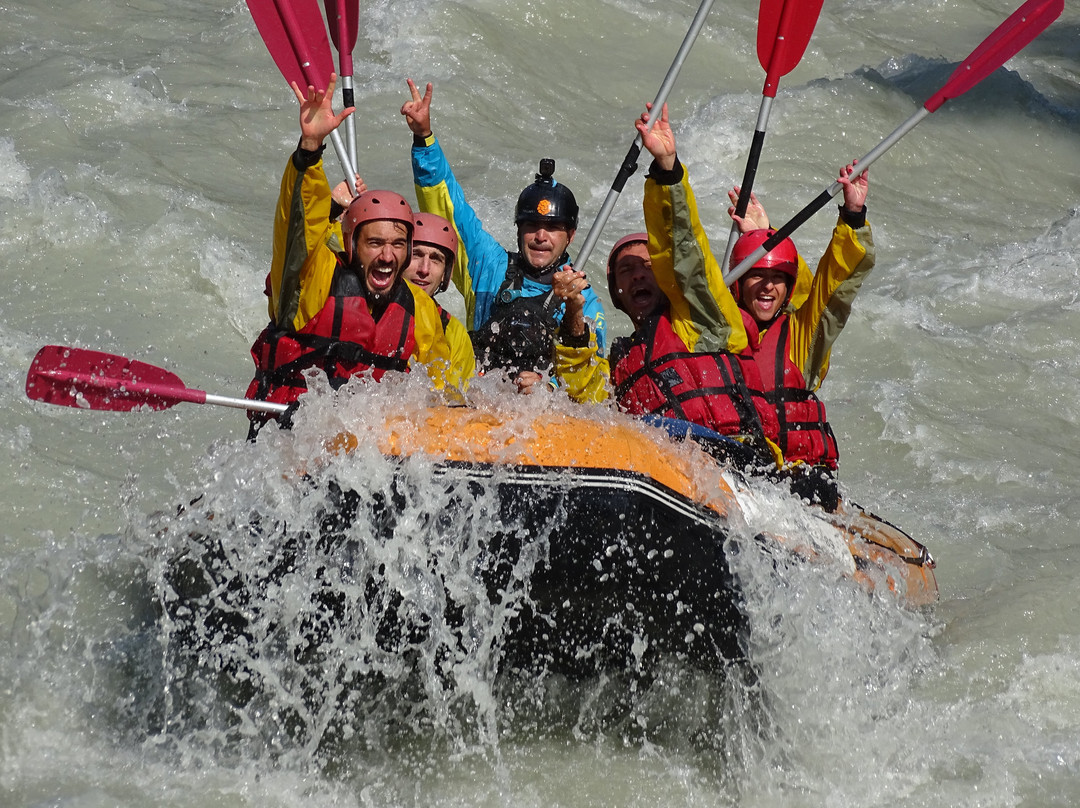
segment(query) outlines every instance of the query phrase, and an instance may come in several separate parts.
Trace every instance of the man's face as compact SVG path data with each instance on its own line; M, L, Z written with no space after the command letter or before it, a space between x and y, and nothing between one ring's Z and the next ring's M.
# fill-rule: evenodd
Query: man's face
M740 279L740 305L752 315L759 324L770 322L778 315L788 298L791 280L789 275L779 270L763 268L753 268Z
M613 276L615 283L614 294L623 308L636 324L656 311L666 300L655 280L647 247L644 243L637 242L624 247L616 256L613 268Z
M524 222L519 225L519 240L523 257L533 269L544 269L561 257L573 239L576 231L564 224L549 222Z
M408 229L403 223L392 220L376 220L362 225L357 235L354 256L354 266L358 265L362 270L365 287L369 293L377 295L388 294L393 288L401 272L409 250L409 236Z
M405 278L433 297L439 290L446 273L451 270L447 262L447 254L443 249L434 245L414 242L412 253L412 258L404 273Z

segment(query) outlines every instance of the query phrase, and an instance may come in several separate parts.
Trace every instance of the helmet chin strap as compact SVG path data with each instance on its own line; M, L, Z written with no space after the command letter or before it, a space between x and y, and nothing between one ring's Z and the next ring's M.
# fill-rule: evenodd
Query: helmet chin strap
M527 261L524 242L524 238L519 229L518 238L518 254L525 275L539 282L550 284L552 275L564 264L569 262L569 254L565 250L556 260L541 268L535 268Z
M564 253L555 261L542 268L538 269L534 267L525 260L524 253L519 253L524 266L523 270L525 275L538 282L550 285L554 274L561 266L569 260L568 254Z

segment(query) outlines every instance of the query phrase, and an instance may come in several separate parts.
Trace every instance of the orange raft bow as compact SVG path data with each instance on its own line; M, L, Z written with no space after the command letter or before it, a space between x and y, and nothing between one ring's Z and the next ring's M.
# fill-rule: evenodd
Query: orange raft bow
M650 486L672 502L703 508L724 519L742 510L728 478L718 473L716 463L701 450L674 443L666 434L617 415L598 420L551 411L538 417L465 407L432 407L420 414L393 414L371 435L384 455L402 457L421 454L440 462L476 469L511 468L558 474L559 486L595 485L598 475L605 476L604 489ZM871 590L884 585L910 608L935 603L938 595L933 559L925 547L896 527L851 503L842 503L837 513L814 513L840 533L854 561L852 577ZM361 442L357 435L346 431L328 443L332 450L350 452ZM795 552L806 552L798 541L782 537L774 537Z

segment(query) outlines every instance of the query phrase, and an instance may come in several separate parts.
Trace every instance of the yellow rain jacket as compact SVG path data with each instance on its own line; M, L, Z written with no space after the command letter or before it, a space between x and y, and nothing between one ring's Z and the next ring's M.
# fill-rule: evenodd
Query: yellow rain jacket
M831 240L814 273L809 289L805 290L804 274L801 267L795 290L785 309L789 316L789 358L801 371L809 391L817 391L829 370L832 346L848 321L853 300L875 263L876 254L871 229L862 214L842 214L834 228ZM767 328L759 334L764 338Z
M288 160L282 179L274 221L273 259L267 286L269 317L277 325L299 330L322 309L328 298L338 258L334 248L343 243L339 224L330 221L331 189L324 172L320 153L309 153L298 151ZM451 344L437 305L425 292L405 281L414 299L414 332L416 343L410 360L421 363L438 389L448 386L463 390L473 372L473 355L467 335Z

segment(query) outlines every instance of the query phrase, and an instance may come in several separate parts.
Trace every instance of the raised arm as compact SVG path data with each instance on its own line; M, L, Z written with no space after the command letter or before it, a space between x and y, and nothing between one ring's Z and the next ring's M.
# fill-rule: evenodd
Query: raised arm
M723 281L723 275L711 249L698 215L696 200L690 187L685 167L678 160L674 135L670 126L666 105L650 133L644 131L649 119L647 111L636 123L643 144L654 157L645 185L644 211L653 273L658 286L670 301L673 326L686 343L695 351L743 350L747 345L745 328L737 304Z
M844 204L840 206L839 217L829 244L817 267L807 298L792 315L791 359L802 371L809 390L814 390L820 385L828 371L833 344L845 327L856 295L875 264L876 252L871 229L866 220L866 200L868 192L868 172L853 180L855 161L840 169L838 180L843 187Z
M413 135L411 166L418 205L421 211L442 216L453 223L459 239L459 247L452 275L453 283L465 300L467 326L471 331L480 327L488 320L495 296L505 276L508 252L485 230L481 221L469 204L431 127L432 85L428 83L422 95L413 80L407 79L411 99L403 104L401 111Z
M760 229L768 229L770 225L770 220L763 206L753 191L751 192L745 215L738 217L735 213L740 191L740 186L734 186L733 190L728 192L728 197L732 204L727 210L728 214L738 226L740 233L745 233Z
M650 153L659 168L664 171L672 171L677 161L677 151L674 134L670 126L668 114L668 108L666 103L662 106L661 115L650 130L648 126L652 109L652 103L646 103L647 111L641 114L640 118L635 122L635 126L642 139L642 144Z

